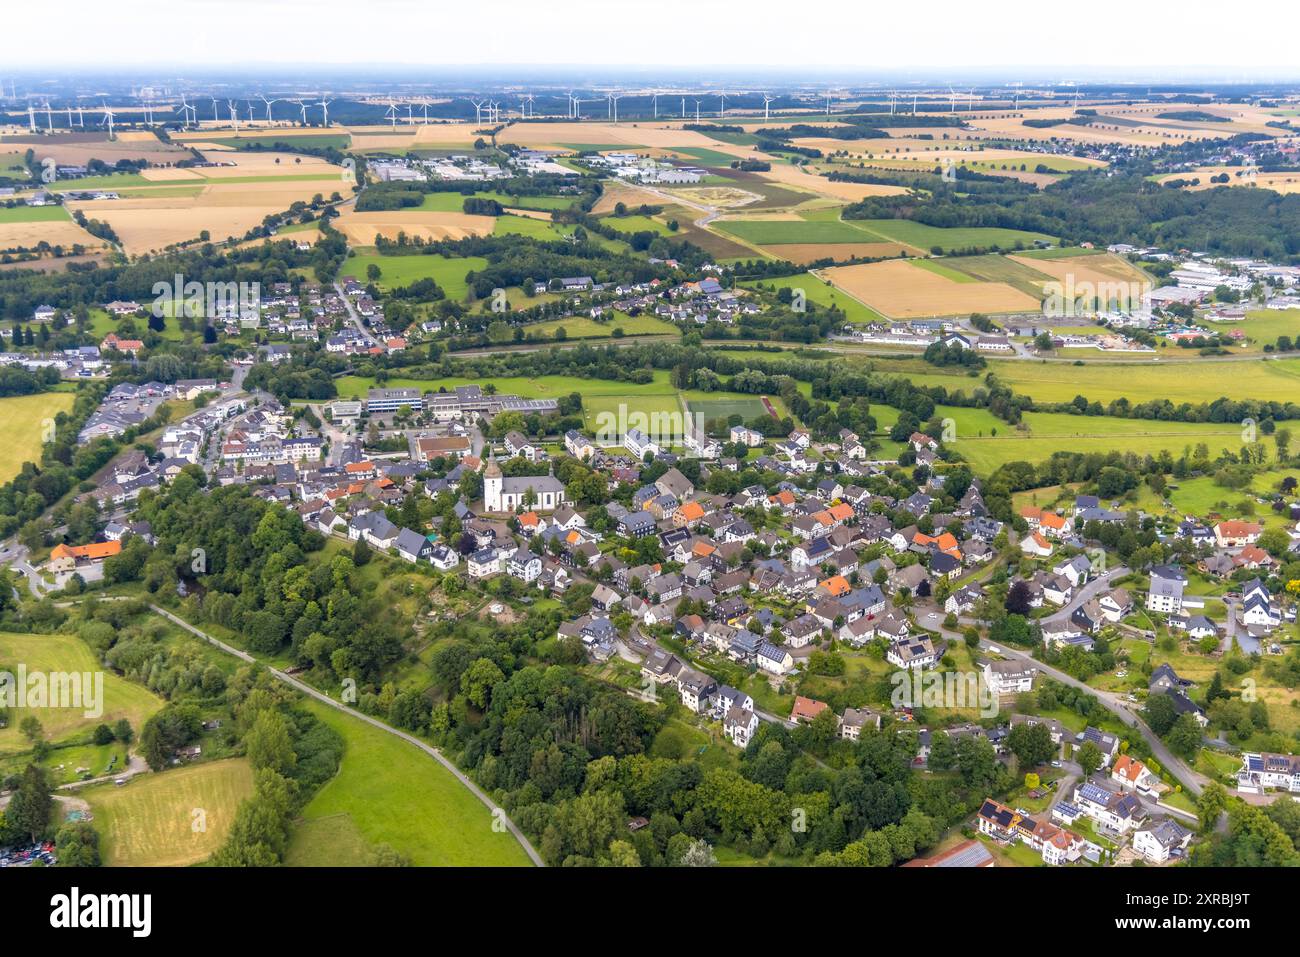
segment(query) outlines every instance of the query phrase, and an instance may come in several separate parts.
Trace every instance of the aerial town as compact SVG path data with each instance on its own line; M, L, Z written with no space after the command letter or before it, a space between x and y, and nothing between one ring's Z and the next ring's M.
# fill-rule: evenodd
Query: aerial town
M1047 902L1071 871L1146 896L1204 868L1245 878L1300 859L1300 169L1300 78L1135 80L1118 67L1085 79L856 68L835 80L737 72L447 73L120 68L74 75L0 66L0 833L0 868L161 867L192 894L227 868L849 867L898 870L1058 871L1022 892ZM1097 905L1099 922L1160 906L1141 896ZM1209 909L1178 928L1250 928Z

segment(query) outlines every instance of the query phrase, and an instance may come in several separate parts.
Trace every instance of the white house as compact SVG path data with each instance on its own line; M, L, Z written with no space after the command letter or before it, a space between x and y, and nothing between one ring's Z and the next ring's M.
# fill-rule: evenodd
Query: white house
M1163 819L1159 821L1153 821L1134 832L1132 844L1133 850L1150 863L1164 863L1176 852L1185 850L1193 833L1171 819Z
M627 430L624 436L624 447L638 459L643 459L647 453L656 456L660 454L661 448L639 429L632 428Z
M996 661L989 660L983 664L982 671L986 685L997 697L1031 691L1038 670L1033 666L1016 660Z
M758 718L752 710L748 710L737 707L731 707L724 718L724 733L738 748L745 749L752 738L758 727Z
M782 647L773 645L765 642L758 650L756 658L757 663L760 668L773 674L782 675L788 673L793 666L793 659L787 650Z

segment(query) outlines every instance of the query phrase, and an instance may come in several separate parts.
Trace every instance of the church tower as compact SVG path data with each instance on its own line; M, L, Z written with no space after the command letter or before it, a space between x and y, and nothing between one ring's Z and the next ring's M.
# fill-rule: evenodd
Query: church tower
M483 488L485 509L489 512L500 512L504 510L502 506L502 496L503 480L502 471L495 458L495 453L492 453L484 472Z

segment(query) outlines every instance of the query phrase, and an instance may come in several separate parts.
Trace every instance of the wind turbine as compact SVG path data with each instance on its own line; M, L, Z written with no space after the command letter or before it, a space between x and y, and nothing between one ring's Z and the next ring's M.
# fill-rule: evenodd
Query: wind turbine
M1015 90L1013 97L1013 112L1018 110L1018 102L1023 82L1021 81L1017 81L1011 84Z
M897 91L892 91L891 89L889 96L891 110L890 111L891 117L895 114L898 97Z
M720 107L719 118L725 118L726 114L726 97L727 95L725 91L720 91L718 94L720 98Z
M307 112L308 104L302 99L297 99L296 102L300 107L301 121L302 126L306 127L308 125Z
M701 102L698 98L693 102L695 102L695 120L697 124L700 122L700 106Z
M78 125L84 129L84 111L79 101L76 108L78 115ZM152 109L151 105L147 103L146 108L149 118L150 125L152 125Z
M428 103L426 102L422 104L423 120L423 124L427 125L429 121L428 118Z
M917 111L919 95L918 91L914 91L912 115L916 115Z
M35 118L35 111L33 105L29 102L28 106L29 120L29 127L31 132L35 133L37 130Z
M831 111L831 96L828 92L825 96L826 103L825 112L829 117Z
M973 110L974 92L974 88L971 88L967 94L967 111Z
M327 128L329 127L328 118L328 106L332 101L323 97L321 101L317 104L322 108L323 114L323 118L322 125Z
M234 100L229 100L228 105L230 114L230 118L235 132L238 133L239 126L238 103Z
M264 96L259 94L259 97L265 105L266 111L266 116L268 125L272 124L272 105L281 100L275 99L269 99Z
M248 123L251 125L254 119L254 103L250 100L246 102L248 114Z
M53 127L52 120L52 111L48 99L45 104L45 111L47 115L47 128L52 131Z
M72 110L71 104L66 107L68 126L69 129L73 129Z
M764 114L765 123L770 119L770 103L776 98L764 93L762 96L764 103L765 116Z
M681 99L681 116L684 120L686 117L686 98L683 96Z
M414 127L413 110L413 104L407 102L408 121L408 125Z
M481 125L482 119L482 107L485 105L483 101L478 101L470 99L472 100L468 100L474 107L476 111L476 124Z
M219 121L218 112L218 99L213 95L211 98L213 107L214 119L214 123ZM198 126L197 115L197 108L195 108L195 125Z
M104 119L101 125L106 125L108 129L108 136L111 141L114 137L113 127L114 123L114 115L111 109L106 104L104 107Z
M385 114L385 117L390 119L392 129L395 133L397 118L397 111L394 103L390 97L389 102L389 107Z
M625 94L611 92L607 94L612 114L614 124L618 123L617 108L618 100Z
M659 94L657 91L652 93L652 98L653 118L657 121L657 102Z
M949 84L950 100L950 112L955 112L955 105L957 97L956 91Z

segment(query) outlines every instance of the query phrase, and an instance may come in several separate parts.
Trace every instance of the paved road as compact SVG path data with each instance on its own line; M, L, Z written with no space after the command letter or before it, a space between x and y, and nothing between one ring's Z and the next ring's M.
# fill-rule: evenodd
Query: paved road
M1130 570L1126 567L1121 565L1085 583L1083 587L1075 590L1070 601L1058 611L1042 619L1042 624L1068 622L1075 610L1104 591L1108 591L1113 587L1112 582L1129 574Z
M149 767L142 757L133 753L128 755L127 767L120 772L79 781L72 782L58 786L55 790L75 790L96 784L130 778L149 771Z
M1159 762L1181 780L1193 795L1199 796L1209 779L1194 770L1170 751L1163 741L1135 714L1119 696L1093 688L1069 675L1050 666L1015 648L999 645L998 652L1001 656L1020 660L1033 665L1056 681L1086 692L1095 697L1126 726L1138 731L1147 742ZM945 636L952 640L963 640L957 632L945 631ZM986 640L981 640L980 647L986 651L995 646Z
M356 310L354 305L350 298L345 294L340 282L333 283L335 290L342 300L350 320L354 326L368 343L372 345L377 344L377 341L365 324Z
M277 669L268 667L271 674L282 682L328 706L367 723L380 730L395 736L415 746L439 762L463 785L490 809L495 819L499 819L516 838L536 866L545 866L544 861L525 835L500 807L452 762L437 749L412 735L394 728L368 715L364 714L333 699L309 685ZM152 611L225 652L250 663L257 663L257 659L248 653L227 644L200 630L163 608L150 604Z

